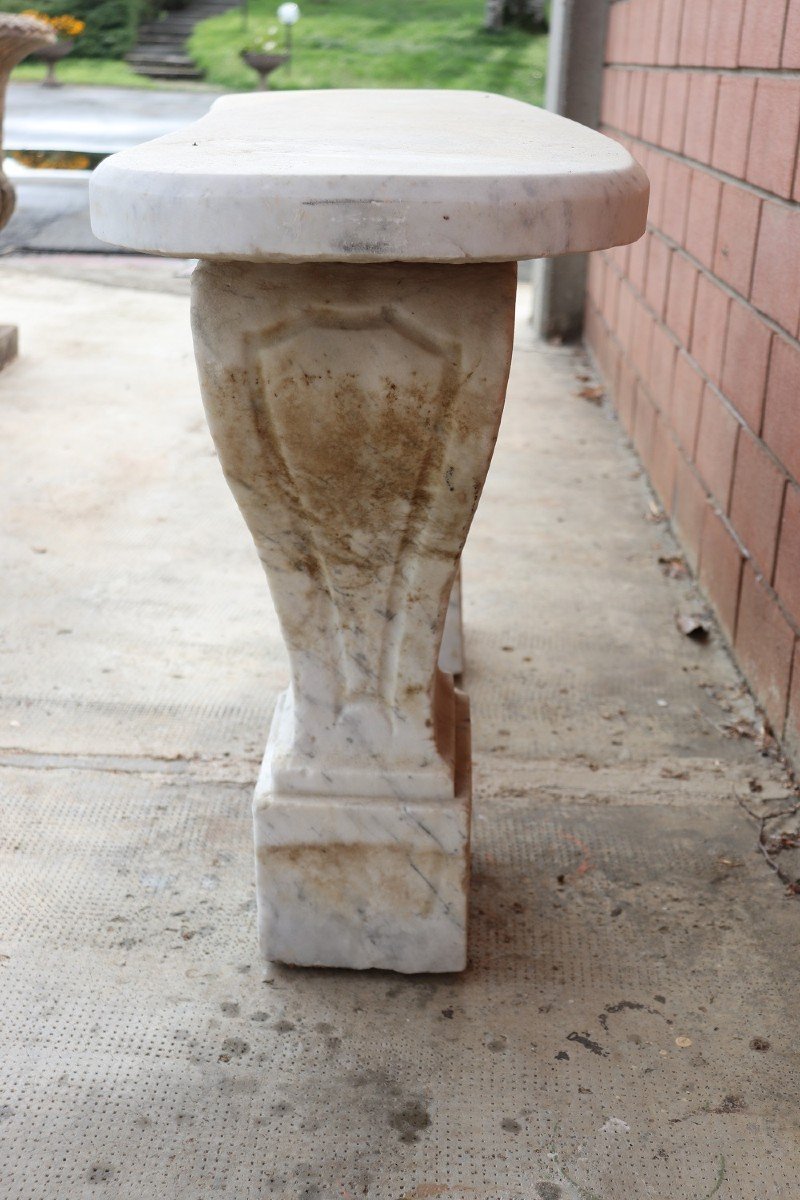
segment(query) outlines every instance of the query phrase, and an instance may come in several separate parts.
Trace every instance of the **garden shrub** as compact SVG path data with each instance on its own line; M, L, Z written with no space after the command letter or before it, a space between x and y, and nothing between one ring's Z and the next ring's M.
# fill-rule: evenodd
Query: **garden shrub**
M67 13L85 22L85 29L76 44L75 53L82 58L121 59L135 44L138 28L142 21L156 16L158 11L183 7L189 0L39 0L33 3L28 0L12 0L8 7L12 12L35 8L42 13L53 16Z

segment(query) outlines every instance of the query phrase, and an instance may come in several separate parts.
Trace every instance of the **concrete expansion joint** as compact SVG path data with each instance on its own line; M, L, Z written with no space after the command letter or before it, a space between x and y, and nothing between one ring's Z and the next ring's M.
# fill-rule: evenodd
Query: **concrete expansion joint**
M0 770L86 771L90 772L142 776L156 774L195 777L209 784L239 782L238 775L248 780L257 773L260 760L237 756L235 762L226 757L210 757L195 755L150 756L90 754L46 753L7 750L0 755Z

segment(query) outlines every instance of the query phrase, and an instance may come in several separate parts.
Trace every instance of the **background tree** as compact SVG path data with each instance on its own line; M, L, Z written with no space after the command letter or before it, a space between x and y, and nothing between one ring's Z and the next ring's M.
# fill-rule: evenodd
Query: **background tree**
M506 25L514 25L531 31L540 32L547 29L549 4L547 0L485 0L484 21L484 29L488 32L498 32Z
M85 22L85 29L81 36L77 53L83 58L98 58L119 59L135 45L139 24L146 19L151 19L163 10L183 7L189 0L0 0L3 7L13 12L34 8L47 15L55 16L66 12Z

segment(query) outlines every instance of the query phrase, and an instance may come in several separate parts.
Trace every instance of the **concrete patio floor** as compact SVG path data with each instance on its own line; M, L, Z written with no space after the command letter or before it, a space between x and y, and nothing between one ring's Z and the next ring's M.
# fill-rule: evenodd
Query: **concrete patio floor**
M0 947L0 1194L4 1200L195 1200L218 1195L238 1200L763 1200L796 1195L800 1164L797 1125L798 906L758 852L758 826L737 801L759 815L792 806L791 783L773 752L759 742L759 719L715 631L705 644L679 634L674 615L700 603L616 423L592 398L585 363L570 350L537 347L521 320L504 427L464 560L467 688L472 702L476 785L470 969L460 978L297 970L261 965L256 948L249 803L274 699L286 680L286 660L260 566L221 474L203 419L190 345L184 266L108 259L108 270L71 261L7 259L0 264L0 320L20 324L22 358L0 374L0 424L5 465L0 703L3 919Z

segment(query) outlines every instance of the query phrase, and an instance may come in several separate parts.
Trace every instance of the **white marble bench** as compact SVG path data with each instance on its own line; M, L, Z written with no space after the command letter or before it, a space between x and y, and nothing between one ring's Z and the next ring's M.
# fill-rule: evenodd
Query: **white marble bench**
M330 91L225 97L196 125L105 160L92 179L92 228L105 241L144 252L200 258L193 280L192 322L203 399L219 457L266 571L290 657L290 684L276 708L254 803L260 933L265 956L288 963L387 968L408 972L461 970L466 964L471 781L468 701L437 663L450 590L497 436L511 358L517 260L626 244L644 232L648 180L623 147L597 133L531 106L480 92Z

